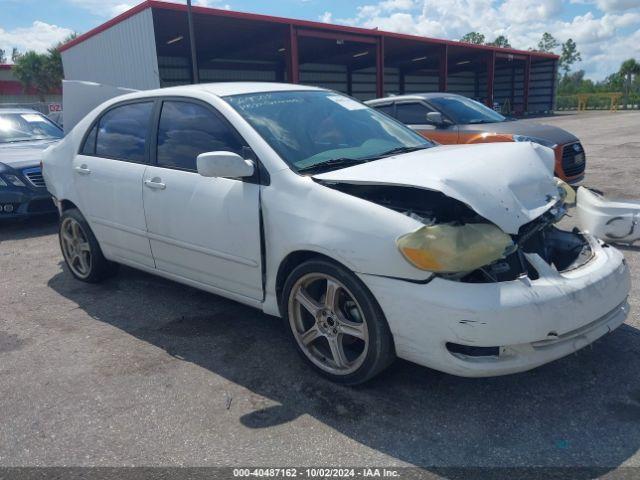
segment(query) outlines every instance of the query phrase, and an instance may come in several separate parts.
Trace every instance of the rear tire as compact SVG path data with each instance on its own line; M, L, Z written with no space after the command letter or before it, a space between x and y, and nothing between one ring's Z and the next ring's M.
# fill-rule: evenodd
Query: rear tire
M93 233L86 220L78 209L72 208L64 211L61 216L59 227L59 238L61 250L69 271L76 279L90 283L98 283L109 277L113 276L118 270L118 264L109 261L105 258L99 245Z
M349 385L356 385L367 381L389 366L395 358L392 336L383 313L376 300L363 283L349 270L333 262L322 259L314 259L302 263L293 270L285 282L280 308L297 349L308 364L319 373L334 382Z

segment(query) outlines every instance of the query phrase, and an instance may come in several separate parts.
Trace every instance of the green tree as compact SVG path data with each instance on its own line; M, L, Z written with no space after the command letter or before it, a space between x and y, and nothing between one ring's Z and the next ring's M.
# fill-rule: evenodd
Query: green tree
M562 44L560 57L559 64L560 69L563 70L565 75L570 71L572 65L576 62L582 60L580 52L577 50L577 46L575 42L570 38Z
M537 46L537 50L541 52L552 53L560 44L550 33L546 32L542 36L540 41L539 41Z
M496 47L507 48L511 48L511 45L507 37L503 35L499 35L494 41L487 44L487 45L498 46Z
M7 62L7 60L6 53L4 49L0 49L0 64L3 64Z
M28 51L19 57L15 63L14 70L15 75L25 88L33 88L37 93L41 101L44 101L44 95L50 91L50 81L45 71L45 64L47 60L47 55L38 53L34 51Z
M15 47L13 47L11 57L12 62L15 63L21 54L20 54L19 50Z
M38 53L34 51L28 51L18 57L15 63L14 70L15 75L25 88L31 88L35 90L41 101L45 101L45 95L55 89L60 87L61 81L63 77L62 66L60 55L57 49L51 49L46 53Z
M64 75L61 55L59 49L63 44L75 38L77 34L73 33L53 47L48 49L46 53L38 53L34 51L29 51L23 54L18 54L14 61L15 65L14 70L15 75L25 88L33 88L37 93L41 101L45 101L45 95L55 89L60 87Z
M636 83L640 75L640 64L633 58L626 60L622 63L618 75L622 78L625 98L624 105L626 109L629 102L629 96L632 90L632 86L634 83L634 76L636 81Z
M466 34L459 40L462 42L481 45L485 43L485 36L482 34L478 32L470 32Z

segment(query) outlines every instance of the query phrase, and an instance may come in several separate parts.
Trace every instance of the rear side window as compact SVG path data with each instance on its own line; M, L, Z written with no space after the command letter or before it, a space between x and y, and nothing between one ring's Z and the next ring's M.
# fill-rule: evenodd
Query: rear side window
M149 128L149 124L153 108L153 102L143 102L118 106L106 112L100 119L97 133L96 150L97 156L141 163L145 162L145 142Z
M215 151L230 151L241 155L243 143L237 133L218 115L204 106L194 103L179 101L164 101L158 129L157 148L157 162L159 166L195 171L197 157L200 153Z
M411 125L412 124L424 124L428 123L426 117L427 113L433 111L433 110L420 103L404 103L396 105L396 117L400 122Z

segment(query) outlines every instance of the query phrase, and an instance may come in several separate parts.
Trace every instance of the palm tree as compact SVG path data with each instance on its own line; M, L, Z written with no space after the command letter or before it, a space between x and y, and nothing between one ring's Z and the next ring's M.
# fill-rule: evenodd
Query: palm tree
M624 78L624 98L625 96L624 108L626 109L628 105L629 100L629 96L631 88L633 77L640 75L640 64L633 57L623 62L621 66L619 71L619 75Z

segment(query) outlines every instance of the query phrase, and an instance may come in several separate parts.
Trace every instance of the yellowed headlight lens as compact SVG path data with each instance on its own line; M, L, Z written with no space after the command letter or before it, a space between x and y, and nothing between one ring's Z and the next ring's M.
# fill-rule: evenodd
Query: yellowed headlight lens
M412 233L400 237L397 241L398 247L405 258L412 264L418 268L434 272L449 273L471 271L488 264L503 257L508 250L514 246L511 237L503 232L496 226L489 224L467 224L462 226L446 225L425 226Z
M576 193L574 189L568 184L562 180L556 177L556 184L564 201L567 206L574 206L576 203Z

